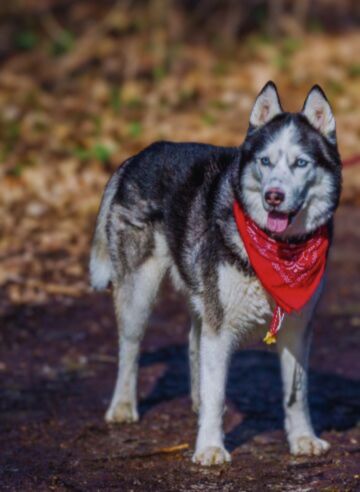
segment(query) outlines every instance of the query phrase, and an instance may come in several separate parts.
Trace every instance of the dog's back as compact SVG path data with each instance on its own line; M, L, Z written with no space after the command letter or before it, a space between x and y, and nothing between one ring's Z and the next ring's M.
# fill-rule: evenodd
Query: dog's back
M203 184L207 173L217 173L234 158L238 149L195 143L156 142L123 163L112 176L105 189L97 221L91 253L90 272L92 286L97 289L105 289L111 279L111 272L116 270L120 277L139 266L150 254L154 247L154 234L156 226L160 228L170 211L182 207L182 203L175 203L175 196L196 189Z

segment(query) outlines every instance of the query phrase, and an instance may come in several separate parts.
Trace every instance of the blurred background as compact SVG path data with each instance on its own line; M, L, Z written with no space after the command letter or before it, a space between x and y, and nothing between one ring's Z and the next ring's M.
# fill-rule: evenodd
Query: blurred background
M360 303L360 2L356 0L21 0L0 1L0 439L4 444L0 456L0 490L93 490L172 491L207 490L247 491L284 490L359 490L360 410ZM276 356L262 345L235 355L230 375L225 423L227 447L232 451L233 467L201 471L190 462L196 429L196 417L190 410L187 364L187 333L189 321L185 303L165 284L160 301L152 314L140 361L140 402L141 424L116 428L105 425L103 417L114 386L117 363L117 338L110 294L89 292L87 270L89 246L102 191L111 173L125 158L157 139L201 141L221 145L239 145L243 140L255 95L270 78L277 83L285 110L300 111L309 88L316 83L324 88L336 114L339 145L344 164L344 191L336 219L335 238L326 293L316 315L310 377L311 410L316 429L333 444L330 456L295 459L289 455L282 429L281 386Z
M291 111L299 110L310 87L315 83L322 84L335 110L341 154L344 159L360 154L360 3L356 0L197 0L102 0L14 0L0 4L0 198L1 226L0 249L1 266L0 283L2 292L0 307L9 303L46 301L49 296L79 295L87 290L86 261L91 232L102 189L110 173L124 159L156 139L193 140L224 145L238 145L243 141L254 96L270 78L277 83L284 107ZM346 168L343 201L359 203L360 176L358 166Z

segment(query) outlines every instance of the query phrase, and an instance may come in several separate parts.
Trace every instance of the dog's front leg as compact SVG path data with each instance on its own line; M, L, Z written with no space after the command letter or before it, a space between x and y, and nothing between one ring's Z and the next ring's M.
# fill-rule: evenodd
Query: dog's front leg
M281 362L281 368L283 383L283 401L285 416L285 427L290 448L291 453L295 455L319 455L327 451L330 446L327 442L317 437L312 426L309 411L307 389L307 369L309 352L311 337L311 331L308 325L309 318L308 313L304 313L300 316L286 316L282 327L278 335L278 340L277 344Z
M191 393L192 407L194 411L198 414L200 406L200 362L199 358L200 354L200 346L201 324L201 319L195 314L193 314L192 317L191 329L189 335L189 351L190 373Z
M224 409L225 391L228 366L233 344L233 335L229 330L223 329L218 333L214 333L211 329L204 324L200 341L200 400L199 427L196 445L196 450L193 458L193 462L206 466L221 464L231 460L230 455L224 448L224 440L222 426L222 420Z

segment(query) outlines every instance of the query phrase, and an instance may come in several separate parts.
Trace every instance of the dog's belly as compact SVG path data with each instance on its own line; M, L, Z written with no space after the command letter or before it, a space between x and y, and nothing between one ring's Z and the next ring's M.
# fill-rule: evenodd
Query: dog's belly
M219 267L219 296L223 311L224 319L223 323L225 328L229 328L235 330L239 335L254 336L258 331L262 332L266 331L271 319L273 307L269 297L267 295L257 277L246 275L234 267L229 265L223 265Z

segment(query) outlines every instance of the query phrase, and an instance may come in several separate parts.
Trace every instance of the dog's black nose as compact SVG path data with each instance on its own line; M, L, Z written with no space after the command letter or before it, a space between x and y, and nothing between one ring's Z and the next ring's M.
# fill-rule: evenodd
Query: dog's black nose
M273 188L268 190L265 194L265 199L268 204L275 207L279 206L284 200L285 198L285 193L280 190L276 188Z

